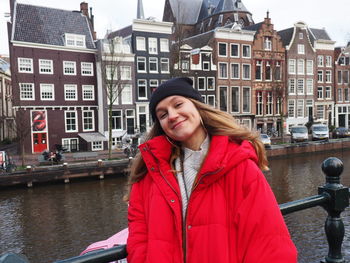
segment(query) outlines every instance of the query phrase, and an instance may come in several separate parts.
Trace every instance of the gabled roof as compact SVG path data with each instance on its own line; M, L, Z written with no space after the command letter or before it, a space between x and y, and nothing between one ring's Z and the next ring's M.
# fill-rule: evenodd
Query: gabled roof
M285 29L277 32L278 34L281 38L281 40L284 46L285 46L289 45L292 38L293 37L294 29L292 26L291 28Z
M321 29L309 28L310 36L310 40L313 44L315 40L330 40L331 42L331 39L325 29Z
M249 12L243 4L241 0L220 0L214 12L214 14L222 13L227 12L241 11L245 12Z
M18 3L16 3L13 28L13 41L17 41L41 44L60 46L65 46L64 34L67 33L74 34L85 35L86 48L91 49L95 49L95 47L90 29L88 18L78 11L71 11L51 8Z
M170 4L173 14L176 19L178 23L192 25L197 23L198 22L198 18L201 10L203 0L169 0Z

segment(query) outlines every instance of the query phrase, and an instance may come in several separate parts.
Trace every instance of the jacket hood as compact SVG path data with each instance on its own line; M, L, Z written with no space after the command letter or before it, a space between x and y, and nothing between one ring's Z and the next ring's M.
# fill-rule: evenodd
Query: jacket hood
M227 136L215 135L211 137L208 153L198 174L198 178L203 178L202 182L205 184L209 184L217 180L221 176L245 160L250 159L257 163L258 163L258 159L255 150L250 142L246 141L239 143L232 140ZM147 166L149 167L149 161L154 164L158 164L160 168L170 167L168 165L171 157L172 145L166 137L165 135L161 135L150 140L139 146L140 149L143 149L142 154ZM207 175L213 175L211 176L205 176Z

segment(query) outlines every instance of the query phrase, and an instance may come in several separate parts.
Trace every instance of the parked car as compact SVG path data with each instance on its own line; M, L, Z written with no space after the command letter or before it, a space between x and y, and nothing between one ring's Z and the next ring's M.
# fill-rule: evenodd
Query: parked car
M260 134L260 138L266 148L271 148L271 141L270 137L266 134Z
M344 127L337 127L339 128L335 128L332 133L332 138L341 138L350 137L350 134L349 129L348 129Z
M311 126L311 132L312 140L324 140L328 141L329 139L329 129L327 125L321 124L315 124Z
M301 142L308 141L308 131L307 127L303 126L294 126L290 128L291 139L291 143L297 142Z

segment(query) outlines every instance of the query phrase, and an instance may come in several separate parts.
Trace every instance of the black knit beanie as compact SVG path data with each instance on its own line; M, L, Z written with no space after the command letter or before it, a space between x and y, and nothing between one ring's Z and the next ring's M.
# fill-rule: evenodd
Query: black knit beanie
M171 96L177 95L185 97L194 99L198 101L203 102L203 100L199 92L192 87L193 83L192 79L185 77L176 77L178 78L173 78L161 84L152 94L150 100L149 108L152 116L153 121L155 121L157 117L156 116L156 107L159 102L165 98Z

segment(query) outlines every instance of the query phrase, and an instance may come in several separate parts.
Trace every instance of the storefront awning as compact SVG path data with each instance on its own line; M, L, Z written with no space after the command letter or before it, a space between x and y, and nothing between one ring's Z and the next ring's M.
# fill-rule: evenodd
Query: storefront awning
M96 132L92 133L78 133L78 137L79 136L84 140L87 142L102 141L108 141L108 137L107 139L103 134Z

